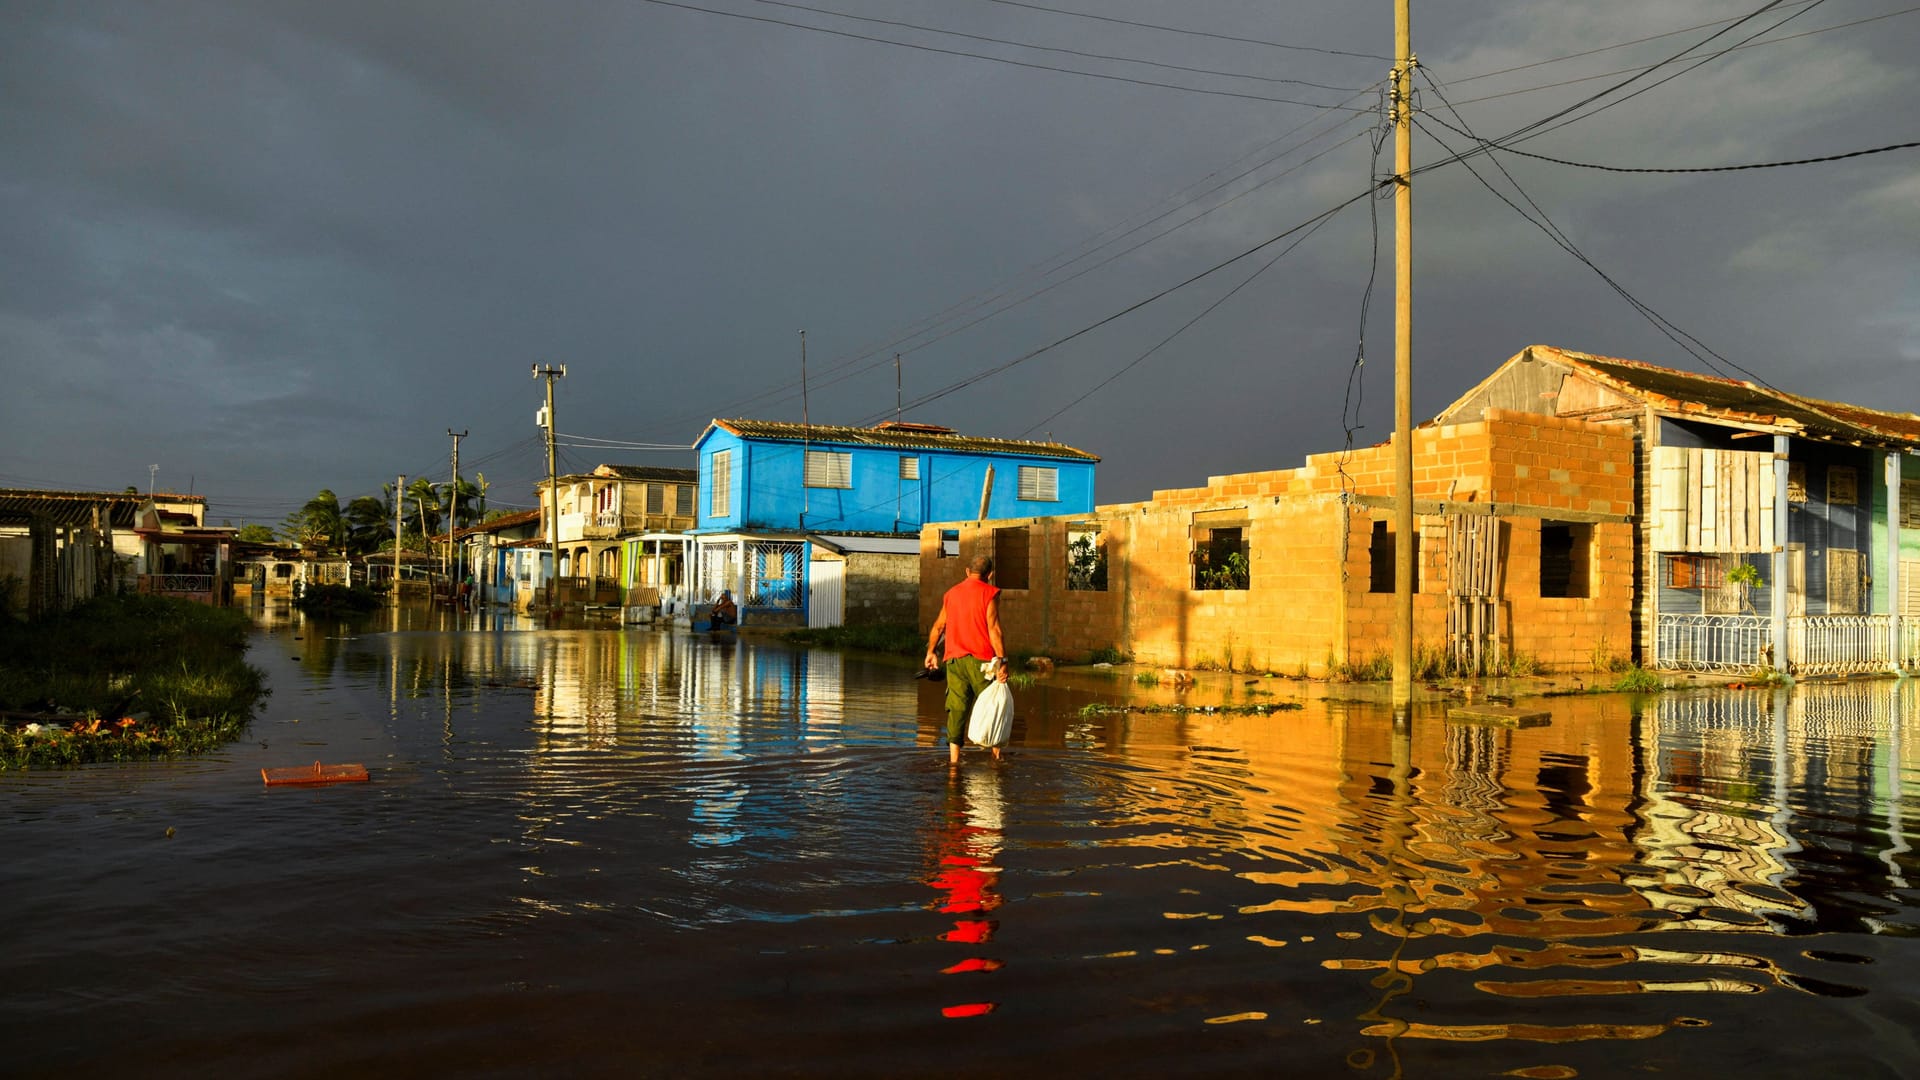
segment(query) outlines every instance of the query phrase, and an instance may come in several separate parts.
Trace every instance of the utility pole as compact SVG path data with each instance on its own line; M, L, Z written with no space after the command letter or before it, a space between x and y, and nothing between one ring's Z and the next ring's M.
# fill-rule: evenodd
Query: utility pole
M553 617L557 599L558 551L557 530L558 506L556 466L553 380L558 377L566 377L566 365L560 367L532 365L533 377L546 379L546 404L540 416L545 431L548 471L547 502L543 509L543 517L549 541L550 569L547 579L547 604L549 620Z
M810 508L810 495L809 480L807 475L811 457L810 444L810 416L808 411L806 330L802 328L799 332L802 400L803 410L803 457L802 462L803 484L803 506L798 525L803 531L806 526L806 518Z
M392 592L394 605L398 606L400 602L400 561L404 506L405 474L398 474L394 490L395 519Z
M448 524L447 556L454 556L454 534L457 521L459 470L459 441L468 435L467 430L455 434L449 427L446 434L453 439L452 460L452 483ZM453 568L456 577L459 569L459 560L455 556ZM443 573L449 558L443 556ZM449 586L453 586L453 578L449 577Z
M1395 171L1394 180L1396 243L1395 284L1395 429L1393 438L1395 486L1395 602L1393 631L1391 705L1397 722L1409 717L1412 702L1414 538L1413 459L1411 412L1411 241L1412 195L1411 191L1412 77L1417 61L1411 50L1409 0L1395 0L1395 46L1391 98L1395 137Z

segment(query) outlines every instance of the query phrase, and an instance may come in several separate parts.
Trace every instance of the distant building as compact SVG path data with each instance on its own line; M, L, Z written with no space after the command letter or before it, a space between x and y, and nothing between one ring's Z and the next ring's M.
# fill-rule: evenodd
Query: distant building
M697 601L710 602L723 588L734 592L744 620L827 626L860 621L912 623L906 584L917 584L917 535L925 522L965 518L1087 513L1093 506L1098 456L1057 443L970 436L936 425L895 422L863 427L717 418L695 444L701 490L693 577Z

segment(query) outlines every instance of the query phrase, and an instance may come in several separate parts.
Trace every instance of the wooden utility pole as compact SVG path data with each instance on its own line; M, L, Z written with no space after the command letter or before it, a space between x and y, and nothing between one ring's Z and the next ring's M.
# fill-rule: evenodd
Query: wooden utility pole
M456 434L449 428L446 433L453 439L452 460L452 483L448 522L447 556L454 556L454 534L457 521L459 470L459 441L469 434L466 430ZM458 557L453 557L453 569L457 577L459 567ZM445 571L448 558L443 557L443 572ZM453 576L449 576L450 590L454 585Z
M547 606L550 619L556 606L558 570L558 503L556 469L554 404L553 380L558 377L566 377L566 368L564 364L559 367L532 365L533 377L546 379L546 404L541 417L545 433L548 470L547 503L542 512L548 537L551 564L547 580Z
M394 603L397 607L400 601L400 561L404 506L405 474L399 474L396 480L394 501L395 509L394 554L392 590Z
M1395 0L1395 46L1391 98L1395 137L1395 169L1394 182L1396 235L1395 298L1395 428L1393 437L1395 485L1395 598L1392 655L1392 708L1397 718L1409 714L1412 701L1414 541L1411 342L1411 187L1412 75L1417 62L1411 51L1409 0Z

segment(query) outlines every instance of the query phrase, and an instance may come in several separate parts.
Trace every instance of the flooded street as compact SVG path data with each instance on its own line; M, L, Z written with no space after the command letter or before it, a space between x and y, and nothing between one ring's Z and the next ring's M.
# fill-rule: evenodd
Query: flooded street
M1018 692L1014 742L1004 764L975 750L950 774L937 741L941 691L890 660L612 625L566 629L417 610L395 625L273 621L258 632L251 657L274 689L246 740L201 760L0 775L7 1071L40 1076L1316 1075L1321 1076L1920 1075L1915 832L1920 819L1920 698L1912 681L1543 700L1552 722L1519 730L1454 723L1435 705L1397 736L1385 708L1317 699L1270 716L1081 713L1138 689L1120 677L1066 672ZM261 768L362 762L371 783L266 788ZM1269 678L1236 689L1239 704L1302 700L1306 684Z

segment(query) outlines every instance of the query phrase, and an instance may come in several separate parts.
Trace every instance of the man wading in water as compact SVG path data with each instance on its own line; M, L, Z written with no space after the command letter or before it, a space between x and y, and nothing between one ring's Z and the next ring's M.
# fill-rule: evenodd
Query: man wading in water
M945 658L947 725L946 730L950 764L957 765L965 726L972 704L989 683L982 664L996 659L997 680L1005 683L1008 678L998 605L999 589L990 583L995 564L991 556L979 555L969 565L966 579L949 589L943 598L941 611L930 632L924 666L930 670L940 667L936 652L943 632L945 636ZM991 749L996 760L1002 756L999 746Z

